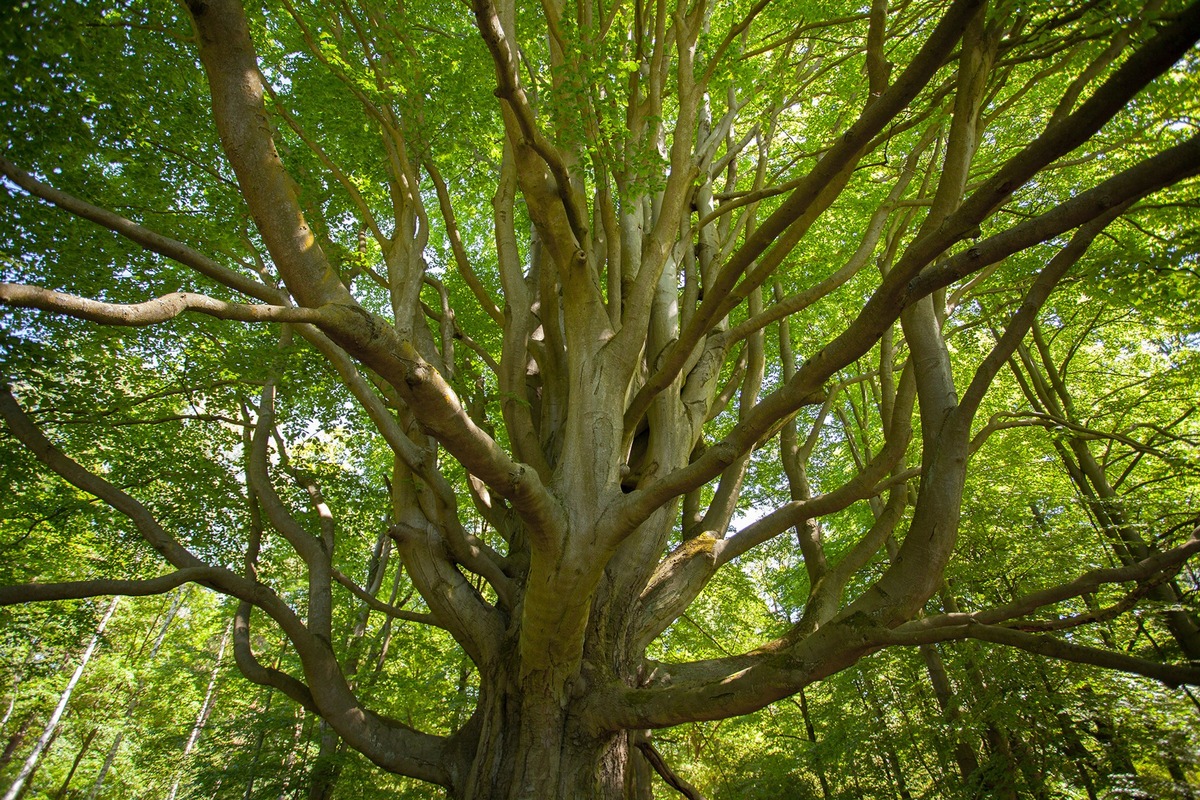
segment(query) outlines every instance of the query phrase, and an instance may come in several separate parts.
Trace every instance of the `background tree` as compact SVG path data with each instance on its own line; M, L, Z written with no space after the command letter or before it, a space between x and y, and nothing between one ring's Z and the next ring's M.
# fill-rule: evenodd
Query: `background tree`
M918 646L935 701L952 679L965 689L937 715L956 726L958 785L1016 792L1011 764L1032 746L989 699L998 684L981 649L997 645L1179 684L1200 682L1188 638L1196 623L1192 586L1174 578L1194 552L1195 416L1170 398L1140 404L1104 378L1130 368L1147 384L1187 389L1164 376L1194 355L1194 229L1200 142L1195 133L1200 4L950 2L542 3L315 4L194 0L184 11L144 1L109 10L37 2L6 12L4 109L4 393L10 548L1 603L167 592L192 581L236 599L231 642L238 670L263 689L247 711L297 704L296 741L319 741L312 796L329 796L355 751L387 771L444 787L452 797L648 797L653 772L674 775L651 731L738 717L798 696L807 743L821 744L804 688L849 674L878 759L878 781L900 797L947 779L945 766L912 773L912 743L894 733L892 684L850 669L884 648ZM1086 296L1155 298L1174 328L1154 356L1132 329L1114 350L1048 302L1064 283ZM849 789L833 745L811 767L822 794ZM1071 483L1020 460L1047 436ZM1103 538L1077 542L1065 517L1083 507ZM244 794L270 748L249 732ZM1073 399L1079 391L1114 410L1088 420ZM220 689L211 661L196 670L197 695ZM1124 469L1157 490L1119 496ZM672 647L689 624L714 647ZM1043 478L1046 495L1004 491ZM1070 380L1082 352L1094 378ZM183 746L161 768L170 786ZM1075 719L1056 706L1067 742Z

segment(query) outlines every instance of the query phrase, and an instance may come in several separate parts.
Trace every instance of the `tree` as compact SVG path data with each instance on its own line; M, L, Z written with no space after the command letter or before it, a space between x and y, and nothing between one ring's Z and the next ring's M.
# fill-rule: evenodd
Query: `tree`
M1055 568L956 610L937 597L963 556L958 537L971 457L998 428L975 419L1057 286L1083 274L1114 291L1135 266L1167 264L1140 279L1186 318L1198 251L1194 232L1200 140L1195 134L1200 4L949 2L541 3L401 4L189 1L185 13L149 0L107 11L37 2L9 12L4 110L5 388L0 404L11 438L9 476L25 527L41 536L90 536L93 559L31 553L0 592L2 604L114 594L148 595L193 581L238 599L232 645L241 673L319 716L330 733L329 757L348 747L389 771L445 787L453 798L647 798L652 767L671 775L649 731L745 714L795 694L882 649L973 639L1179 684L1200 682L1200 665L1112 648L1084 633L1138 607L1200 548L1195 516L1153 530L1134 557L1100 568L1091 549L1060 545ZM736 630L736 649L690 660L661 650L662 635L744 560L765 552L791 561L778 616ZM388 691L403 672L431 689L423 702ZM1194 351L1196 330L1181 322L1174 353Z

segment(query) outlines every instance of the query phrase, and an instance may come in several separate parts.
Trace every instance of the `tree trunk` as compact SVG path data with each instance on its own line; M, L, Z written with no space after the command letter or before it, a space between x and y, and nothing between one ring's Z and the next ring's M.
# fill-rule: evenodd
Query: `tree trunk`
M587 735L570 717L562 700L547 694L515 702L512 696L495 695L482 721L481 746L475 755L470 775L459 798L463 800L521 800L525 798L552 800L624 800L626 796L626 771L634 754L625 734Z
M1087 793L1089 800L1098 800L1098 794L1089 768L1091 758L1078 733L1074 722L1065 711L1058 711L1056 717L1063 735L1064 750L1071 758L1079 775L1080 783Z
M903 765L895 746L893 737L882 703L873 688L869 674L863 673L863 692L865 700L872 711L881 731L880 740L883 746L884 770L895 785L897 796L902 800L912 800L912 795L907 783Z
M120 598L119 596L112 599L96 630L60 698L33 750L27 758L13 783L3 797L3 800L15 800L22 792L23 788L34 772L43 753L48 747L56 732L71 696L87 665L98 646L105 628L116 609Z
M83 741L62 784L57 792L54 796L54 800L61 800L65 797L75 773L84 756L88 750L99 729L94 726L89 732Z
M45 762L45 757L50 751L62 732L61 725L53 732L42 751L42 757L36 762L16 796L16 800L23 800L26 796L35 782L35 777L42 766Z
M955 695L940 654L934 645L923 645L918 649L924 661L937 703L948 725L948 733L953 739L953 753L963 784L968 786L980 767L975 750L957 729L962 715L959 700Z
M829 784L823 759L819 751L813 751L813 764L821 787L823 800L831 800L831 788ZM805 725L806 732L810 742L817 746L818 742L815 725L810 715L806 693L802 690L799 694L799 705Z
M196 720L184 748L183 755L167 800L172 800L176 797L184 775L189 757L197 742L209 717L214 703L216 684L223 659L233 628L232 619L225 630L211 674L206 693Z
M144 687L145 680L144 676L139 676L136 686L127 704L121 728L113 739L100 770L88 794L88 800L94 800L98 796L122 745L126 730L140 701L140 697ZM190 590L182 588L176 592L160 627L148 658L150 664L155 660L164 642L168 630Z
M310 771L310 783L307 800L331 800L342 768L339 757L341 741L336 732L325 722L319 724L319 748L317 757Z
M33 722L33 714L29 713L24 718L21 724L15 732L11 735L6 743L2 753L0 753L0 772L8 765L16 751L23 743Z

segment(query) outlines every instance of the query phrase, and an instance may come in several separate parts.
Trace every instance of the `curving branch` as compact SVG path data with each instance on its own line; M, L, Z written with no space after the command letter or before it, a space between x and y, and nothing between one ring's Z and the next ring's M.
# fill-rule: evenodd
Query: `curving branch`
M964 624L940 628L917 635L894 635L882 637L881 645L915 645L963 639L974 639L1008 646L1056 659L1086 664L1139 675L1157 680L1173 688L1183 685L1200 685L1200 666L1165 663L1080 644L1047 634L1030 633L1003 626L969 622Z
M1170 687L1175 688L1185 684L1200 685L1200 666L1169 664L1079 644L1046 634L1028 633L1005 627L984 625L967 625L964 633L965 637L1006 645L1047 657L1087 664L1139 675L1157 680Z
M992 625L1013 623L1041 609L1094 592L1108 584L1131 582L1141 584L1163 579L1177 572L1188 559L1200 552L1200 528L1196 528L1188 541L1177 547L1151 555L1129 566L1091 570L1073 581L1028 594L1003 605L977 612L935 615L904 623L892 631L899 636L932 630L941 627L968 624Z
M25 284L0 283L0 303L16 307L34 308L103 324L122 326L146 326L165 322L187 312L200 313L220 319L248 322L267 322L318 323L328 316L320 309L282 306L230 303L200 294L188 292L177 292L164 295L152 300L134 304L113 304Z
M745 527L726 539L719 539L711 532L703 532L682 543L665 558L649 581L639 600L639 618L634 641L643 647L660 634L691 604L720 568L735 558L791 529L805 520L827 515L847 508L855 502L879 495L916 473L908 471L890 478L884 477L895 467L908 444L908 436L902 433L888 444L865 469L836 489L808 500L790 502ZM859 544L844 560L837 579L843 585L881 545L889 522L894 525L903 504L865 534ZM832 594L840 596L840 587Z
M460 274L476 298L480 306L497 325L505 326L504 314L483 285L473 267L463 242L446 183L432 157L424 161L425 167L434 185L454 260Z
M1109 214L1128 203L1200 172L1200 135L1145 160L1037 216L982 241L917 275L912 261L936 256L930 241L962 221L963 208L948 217L947 222L932 233L917 240L897 264L851 324L840 335L806 361L782 387L763 398L724 440L710 447L702 457L621 499L619 512L613 516L614 536L624 536L667 500L708 482L742 454L754 446L777 422L804 406L822 401L821 385L833 374L866 353L902 312L920 299L1003 258Z
M505 625L502 613L488 603L454 565L448 545L432 524L420 517L418 512L412 511L388 531L396 543L407 571L418 591L444 626L477 665L487 664L499 654Z
M264 666L253 653L250 634L250 618L253 605L244 600L238 606L235 616L233 632L235 663L242 674L253 683L277 689L312 713L319 713L319 709L309 687L293 676L276 668Z
M168 574L148 579L101 579L54 583L36 583L17 585L0 586L0 606L14 605L22 603L91 598L99 596L146 596L163 594L186 583L199 583L205 585L220 581L227 571L222 568L203 566L184 568Z
M93 205L40 181L0 156L0 172L15 184L29 193L70 213L95 223L125 237L144 248L180 263L219 283L248 296L267 302L279 303L284 296L279 291L253 280L226 267L187 245L170 238L103 208Z
M445 740L380 717L361 706L342 676L335 656L327 641L313 635L296 613L268 586L229 570L207 565L173 538L141 503L63 454L47 439L16 402L7 386L0 389L0 413L15 436L44 464L79 489L91 493L130 519L141 534L168 562L181 569L205 569L213 587L267 613L292 642L308 675L321 677L319 681L310 680L309 697L294 677L259 672L254 661L245 661L252 674L285 691L299 702L313 704L340 734L383 767L445 785L448 779L443 763Z

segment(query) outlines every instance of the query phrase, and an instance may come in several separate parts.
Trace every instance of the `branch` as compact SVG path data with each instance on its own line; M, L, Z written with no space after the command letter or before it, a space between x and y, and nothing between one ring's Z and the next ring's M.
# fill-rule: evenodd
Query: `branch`
M503 633L506 628L503 614L485 600L479 592L454 565L448 545L441 533L417 511L412 509L407 518L392 526L389 532L397 544L407 572L422 597L475 664L485 664L500 651Z
M941 629L937 637L922 637L922 641L889 640L888 644L912 644L968 638L1002 644L1052 658L1097 666L1144 676L1157 680L1174 689L1185 684L1200 685L1200 667L1163 663L1071 642L1046 634L1028 633L1001 626L969 623L965 625Z
M277 689L312 713L320 713L311 691L305 684L291 675L275 668L264 666L254 655L250 641L249 622L252 609L251 603L244 601L238 606L235 616L233 633L235 662L240 672L249 680L259 685Z
M903 636L910 632L917 634L942 627L969 624L993 625L1017 620L1042 608L1094 592L1105 584L1128 582L1144 583L1178 571L1190 557L1200 552L1200 527L1185 544L1154 555L1128 566L1092 570L1070 582L1031 593L1006 604L978 612L936 615L908 622L895 628L892 633L897 636Z
M665 761L660 753L650 741L640 741L635 745L643 754L649 763L668 785L690 800L705 800L704 796L690 783L675 773Z
M334 567L331 572L333 578L371 608L394 618L426 624L446 629L445 625L438 621L434 615L430 614L411 611L384 603L361 587L338 569Z
M267 586L225 569L213 567L202 561L171 536L141 503L68 457L51 443L17 403L7 385L0 388L0 411L13 435L32 452L36 458L65 480L81 490L93 495L130 519L144 539L171 564L182 570L192 569L213 570L208 575L212 585L224 593L255 604L271 616L294 642L308 639L308 631L292 609Z
M891 443L861 472L841 486L827 493L808 500L790 502L737 532L727 539L720 540L707 531L685 541L665 558L649 581L639 600L639 617L635 631L637 644L648 644L690 605L720 568L733 559L783 533L807 519L835 513L863 499L881 494L896 483L897 476L878 483L895 465L906 448L909 436L903 435ZM876 530L895 520L890 515L885 522L871 529L847 559L846 571L860 559L865 560L878 548ZM859 553L871 546L870 553ZM909 473L903 473L899 478L906 479Z
M859 118L821 158L811 171L782 203L723 265L712 287L706 287L705 300L664 355L662 364L631 400L625 416L626 430L637 425L654 396L669 386L702 336L756 285L760 285L794 248L812 223L836 198L871 139L912 101L940 67L980 4L977 0L956 0L945 13L917 55L894 84L864 110ZM733 290L739 278L751 268L755 277L743 281L735 295Z
M977 432L971 443L971 453L978 451L990 434L998 430L1017 427L1041 427L1049 430L1066 429L1080 438L1092 440L1109 440L1126 445L1133 451L1154 456L1169 464L1176 464L1180 460L1148 443L1144 443L1123 434L1101 430L1045 412L1035 411L1012 411L993 414L986 425ZM1151 429L1170 440L1178 440L1192 444L1187 438L1167 433L1152 424L1146 423L1133 426ZM1005 417L1011 421L1005 422Z
M325 256L303 214L297 198L296 183L286 171L274 143L264 101L264 89L245 15L237 0L195 0L187 4L197 35L200 59L205 70L211 94L213 115L222 145L257 228L286 285L301 305L315 307L330 302L353 303L349 293Z
M506 324L504 315L483 285L471 264L470 259L463 244L447 186L432 157L425 159L424 164L434 185L453 256L459 272L475 296L481 307L496 324L502 327Z
M676 664L654 664L646 687L632 688L616 683L598 688L587 702L587 713L597 729L666 727L688 721L724 718L752 711L796 692L812 682L851 666L866 654L890 645L913 645L970 638L996 642L1048 656L1141 674L1173 686L1188 683L1200 685L1200 667L1165 664L1067 642L1048 635L1038 635L991 623L1023 614L1028 610L1089 592L1101 584L1130 580L1153 580L1200 550L1200 528L1186 544L1128 567L1094 571L1071 583L1034 594L998 609L970 614L947 614L911 621L890 630L869 620L866 614L845 610L807 637L785 636L742 655Z
M99 596L146 596L163 594L185 583L192 582L206 584L222 577L227 571L221 568L204 566L184 568L168 574L149 579L102 579L54 583L35 583L20 585L0 586L0 607L24 603L87 598Z
M647 486L623 497L620 509L611 522L620 534L631 530L668 499L704 484L754 445L772 426L804 405L819 402L821 384L835 372L865 354L903 310L921 298L1007 256L1101 217L1127 202L1200 173L1200 135L1144 161L1036 217L989 238L913 277L912 265L894 267L851 324L842 333L807 360L790 380L759 402L725 439L709 448L703 456ZM916 242L903 259L917 258L912 254L928 246L927 240L941 235L937 232ZM950 217L958 219L962 209Z
M968 413L973 416L995 376L1008 360L1033 325L1039 311L1063 277L1086 253L1095 237L1114 219L1122 213L1132 201L1127 201L1101 215L1079 229L1066 247L1061 250L1037 276L1002 335L977 369L960 402L961 413Z
M389 322L362 309L341 282L315 240L296 199L294 183L284 168L270 133L256 56L243 11L236 0L197 0L188 4L201 42L200 53L213 97L213 112L222 143L259 230L287 286L302 306L326 306L320 327L338 345L370 367L400 393L426 431L435 437L465 468L510 502L535 534L535 542L553 551L558 547L564 515L533 469L513 461L487 433L474 423L448 383Z
M76 487L95 496L129 518L144 538L170 563L179 568L208 568L209 566L185 548L164 530L160 524L142 504L107 481L96 475L65 455L51 443L17 403L11 392L11 388L6 385L0 388L0 412L14 436L32 452L38 460ZM236 575L229 573L231 577L241 581Z
M985 239L914 276L911 269L904 269L898 264L877 294L881 299L898 287L902 275L907 282L901 301L906 305L937 289L945 287L1006 257L1109 214L1131 202L1200 173L1200 136L1195 136L1123 171L1041 214ZM902 260L908 261L911 255L907 252ZM957 219L961 210L950 216ZM919 249L920 241L912 246Z
M506 33L498 12L491 0L473 0L471 4L479 31L492 57L497 78L496 95L507 103L519 128L520 136L513 139L530 147L544 161L551 173L569 225L575 237L577 246L582 246L587 240L588 225L585 209L581 209L572 191L572 184L568 170L560 154L540 131L527 95L520 83L516 49Z
M319 309L231 303L191 292L177 292L164 295L152 300L134 304L118 304L99 301L25 284L0 283L0 303L16 307L35 308L103 324L123 326L147 326L170 320L186 312L202 313L220 319L250 322L275 322L318 323L327 316Z
M244 276L224 266L186 245L109 211L76 198L36 179L0 156L0 172L15 184L31 194L81 218L86 219L123 236L146 249L169 258L202 274L221 284L254 298L268 302L279 302L283 295L276 290Z
M386 252L390 241L383 233L369 207L358 189L341 168L333 161L324 148L309 135L283 103L268 83L263 82L263 87L270 97L276 110L301 140L313 153L348 194L382 251Z

